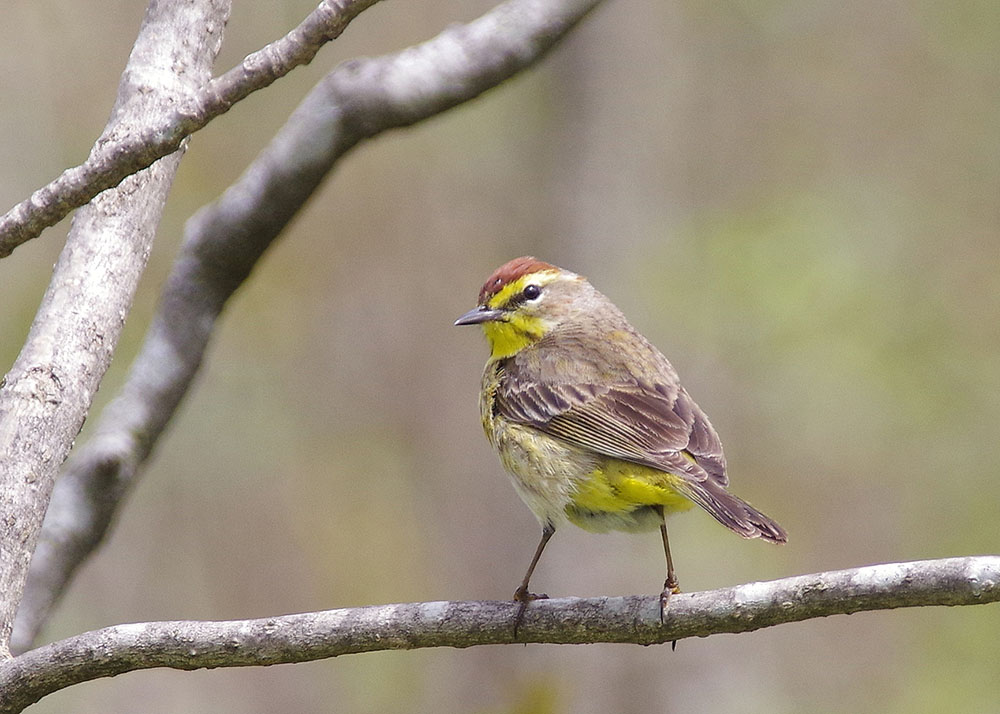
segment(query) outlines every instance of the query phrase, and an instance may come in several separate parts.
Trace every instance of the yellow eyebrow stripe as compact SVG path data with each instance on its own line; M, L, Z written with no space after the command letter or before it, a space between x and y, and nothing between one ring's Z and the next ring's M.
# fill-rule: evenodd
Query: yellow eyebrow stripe
M501 308L508 304L516 295L520 294L527 285L532 284L543 286L553 281L559 277L559 272L554 270L546 270L524 275L504 285L496 294L489 298L486 304L491 309Z

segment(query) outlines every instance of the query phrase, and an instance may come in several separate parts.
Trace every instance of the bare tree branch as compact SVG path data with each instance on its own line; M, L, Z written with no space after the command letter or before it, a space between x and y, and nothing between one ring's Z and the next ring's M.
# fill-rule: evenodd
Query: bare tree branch
M101 192L118 184L126 177L150 165L156 160L175 151L186 137L202 128L251 93L267 86L296 67L310 62L323 44L339 36L354 18L379 0L322 0L317 8L287 35L245 58L241 64L198 88L190 88L184 102L178 102L140 132L106 132L94 146L87 160L81 165L65 170L60 176L0 217L0 258L6 257L18 246L37 236L46 228L58 222L74 209L85 204ZM205 29L221 37L224 22L214 22Z
M197 372L217 318L231 294L246 279L257 260L322 181L338 159L361 140L391 128L412 124L473 98L537 61L597 4L599 0L510 0L468 25L454 25L424 44L388 56L350 61L331 72L311 92L264 151L219 201L206 207L188 222L183 249L167 282L161 304L120 395L105 409L93 439L75 452L57 486L36 553L14 639L14 651L28 648L75 570L103 538L120 501L177 408Z
M0 389L0 513L4 519L0 544L0 658L9 657L8 644L32 553L49 501L55 476L80 429L112 355L144 269L166 197L180 158L178 152L130 178L117 189L104 194L78 213L25 344ZM229 13L229 0L212 0L175 7L173 3L151 2L121 80L118 96L107 127L98 144L106 143L111 136L129 140L207 80L222 38L220 31L206 31L206 27L222 28Z
M178 621L120 625L86 633L30 651L0 666L0 714L18 712L45 695L80 682L141 669L167 667L184 670L300 662L354 653L434 647L459 647L520 642L571 644L603 642L652 644L722 633L739 633L831 615L904 607L984 604L1000 601L1000 556L968 557L878 565L746 584L718 590L676 595L669 600L666 621L660 622L658 596L539 600L530 604L515 639L512 628L518 602L430 602L361 607L243 621L213 622Z

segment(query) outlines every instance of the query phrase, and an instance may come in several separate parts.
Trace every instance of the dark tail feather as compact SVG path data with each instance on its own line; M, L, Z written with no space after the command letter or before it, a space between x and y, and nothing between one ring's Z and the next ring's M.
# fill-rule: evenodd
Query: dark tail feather
M785 530L773 520L750 505L712 482L688 483L684 489L685 495L706 510L722 524L745 538L759 538L776 543L784 543L788 540Z

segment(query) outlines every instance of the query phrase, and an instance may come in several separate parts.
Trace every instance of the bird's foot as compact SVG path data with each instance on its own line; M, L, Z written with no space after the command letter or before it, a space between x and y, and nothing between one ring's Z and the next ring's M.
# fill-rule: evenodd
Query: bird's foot
M520 603L515 617L514 626L514 637L517 638L519 628L523 618L524 613L529 603L536 600L544 599L548 599L548 595L543 593L539 594L528 592L525 586L521 586L515 592L513 597L514 601Z
M512 599L517 602L526 603L536 600L549 598L548 594L539 594L528 592L523 585L516 590Z
M678 583L674 580L668 579L664 584L664 588L660 595L659 601L660 609L660 618L661 626L665 621L665 613L670 597L681 592ZM671 640L671 647L673 652L676 648L677 640Z

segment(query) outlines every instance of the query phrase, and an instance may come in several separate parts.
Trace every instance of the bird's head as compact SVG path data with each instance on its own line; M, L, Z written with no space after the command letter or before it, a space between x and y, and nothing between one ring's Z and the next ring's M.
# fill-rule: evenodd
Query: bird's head
M514 259L501 266L487 279L480 292L478 306L458 319L456 325L481 324L490 344L492 359L509 357L540 340L581 311L589 285L582 276L527 256Z

